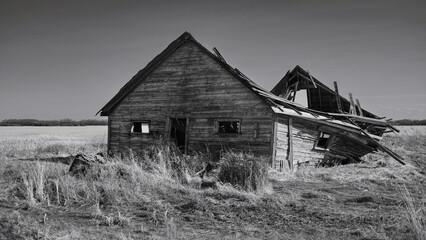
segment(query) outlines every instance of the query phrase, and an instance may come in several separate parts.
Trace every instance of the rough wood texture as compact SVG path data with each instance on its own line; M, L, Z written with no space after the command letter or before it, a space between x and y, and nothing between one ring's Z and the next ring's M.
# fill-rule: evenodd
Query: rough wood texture
M274 155L275 161L273 167L278 170L280 171L289 169L289 164L287 160L288 152L288 120L279 117L276 123L276 146L275 157Z
M189 118L187 126L187 139L188 149L198 151L211 147L217 149L234 148L247 150L257 154L271 154L271 141L273 113L268 105L263 102L260 98L209 56L199 46L189 41L178 49L145 79L142 83L130 92L113 110L109 115L110 124L110 148L114 151L130 148L134 150L141 150L145 144L151 143L159 136L168 136L170 130L166 126L168 117ZM218 134L214 122L221 119L233 119L241 121L241 134ZM151 134L129 133L134 120L151 120Z
M292 128L293 124L292 117L288 118L288 145L289 151L288 158L287 158L289 163L290 169L293 169L294 165L293 157L294 153L293 132L292 134L293 130Z

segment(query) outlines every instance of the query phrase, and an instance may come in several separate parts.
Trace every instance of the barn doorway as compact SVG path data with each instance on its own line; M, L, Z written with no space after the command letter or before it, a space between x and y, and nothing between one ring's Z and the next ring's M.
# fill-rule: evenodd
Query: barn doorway
M170 118L170 138L176 145L181 152L184 153L186 152L186 134L187 118Z

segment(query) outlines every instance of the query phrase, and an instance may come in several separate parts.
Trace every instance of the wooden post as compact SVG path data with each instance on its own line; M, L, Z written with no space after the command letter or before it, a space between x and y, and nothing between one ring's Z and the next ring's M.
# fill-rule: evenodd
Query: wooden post
M317 88L316 84L314 80L308 70L307 72L309 76L309 80L310 79L315 89L316 88Z
M295 100L296 94L298 87L299 82L297 82L294 87L293 92L294 90L294 93L292 101L294 102Z
M361 107L360 103L358 99L356 99L356 105L359 112L359 115L362 116L363 116L362 108Z
M271 167L277 170L276 155L277 137L278 119L276 116L273 119L273 127L272 144L271 146L272 150L272 158ZM282 169L279 169L279 171L282 171Z
M110 117L108 117L108 134L107 138L108 138L107 148L108 154L110 153L111 149L111 131L112 119L111 121Z
M350 105L349 113L352 114L357 115L356 112L355 105L353 99L352 93L349 93Z
M292 118L290 117L288 121L288 140L289 152L287 158L290 170L291 169L293 169L293 145L292 128Z
M342 112L342 107L339 94L337 82L335 80L334 82L335 94L337 106L339 112Z
M308 104L308 108L312 108L311 96L311 92L310 89L306 89Z

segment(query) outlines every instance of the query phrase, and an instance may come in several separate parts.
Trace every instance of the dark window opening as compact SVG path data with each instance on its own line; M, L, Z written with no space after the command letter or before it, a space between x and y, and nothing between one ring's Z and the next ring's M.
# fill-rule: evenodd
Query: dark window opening
M133 127L132 125L131 132L134 133L143 133L147 134L150 133L150 127L149 122L133 122Z
M315 149L324 149L324 150L328 148L328 144L330 137L330 135L326 133L322 132L321 132L318 139L316 143Z
M218 121L218 133L240 133L240 121Z

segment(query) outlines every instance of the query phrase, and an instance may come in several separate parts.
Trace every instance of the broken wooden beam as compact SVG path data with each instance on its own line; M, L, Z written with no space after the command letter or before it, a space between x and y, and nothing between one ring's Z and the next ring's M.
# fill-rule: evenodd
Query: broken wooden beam
M334 82L335 94L337 106L339 112L342 112L342 107L339 94L337 82L335 80Z
M372 137L365 131L363 129L359 128L359 129L363 134L377 145L379 149L387 153L388 154L402 165L406 165L406 164L403 160L405 159L403 158L397 154L393 152L393 151L382 145L376 140ZM347 117L347 120L353 124L357 125L351 120L351 119Z
M352 93L349 93L350 102L350 106L349 113L354 114L352 115L357 115L354 102L353 99Z
M309 76L309 78L312 83L315 89L316 88L317 88L316 84L313 78L309 72L308 70L307 73Z
M225 63L227 63L223 56L221 54L216 47L213 47L213 50L218 58Z
M356 99L356 106L359 112L359 115L362 116L363 116L362 108L361 107L360 103L358 99Z
M294 102L296 97L297 90L298 88L299 82L297 82L294 87L293 92L294 90L294 93L292 101Z
M396 128L391 125L388 125L388 127L394 131L399 133L400 131L400 130Z

